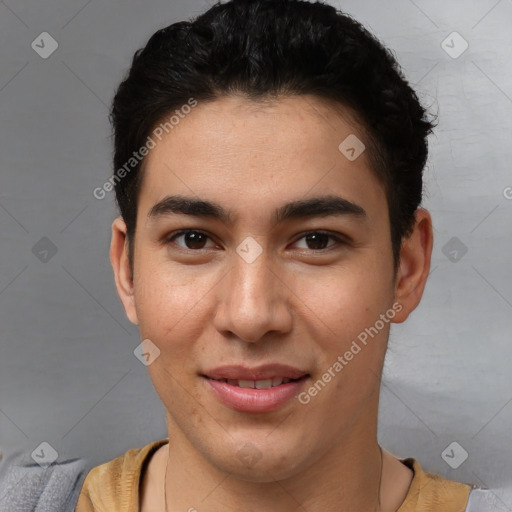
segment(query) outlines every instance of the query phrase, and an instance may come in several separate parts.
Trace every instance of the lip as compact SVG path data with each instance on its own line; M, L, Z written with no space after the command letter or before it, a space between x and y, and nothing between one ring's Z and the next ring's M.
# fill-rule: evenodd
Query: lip
M275 411L297 396L309 376L307 374L299 380L286 383L271 388L263 389L243 388L231 385L226 382L219 381L211 379L205 376L201 376L215 396L225 405L237 411L246 412L258 413Z
M212 379L252 380L264 380L276 377L280 377L292 379L299 379L309 374L307 372L291 366L275 363L257 366L253 368L249 368L242 365L235 365L223 366L204 372L203 376Z

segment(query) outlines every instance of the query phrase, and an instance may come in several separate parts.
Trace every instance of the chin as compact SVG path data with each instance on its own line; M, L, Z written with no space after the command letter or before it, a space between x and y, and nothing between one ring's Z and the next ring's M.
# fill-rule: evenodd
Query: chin
M209 459L211 463L223 472L230 473L233 477L250 482L270 483L289 478L300 472L303 465L303 460L298 460L297 455L304 452L299 447L285 446L278 441L279 446L274 446L268 443L261 443L257 446L250 441L249 435L246 441L240 442L240 447L231 452L232 447L226 447L227 453L220 454L217 450L215 454L210 453Z

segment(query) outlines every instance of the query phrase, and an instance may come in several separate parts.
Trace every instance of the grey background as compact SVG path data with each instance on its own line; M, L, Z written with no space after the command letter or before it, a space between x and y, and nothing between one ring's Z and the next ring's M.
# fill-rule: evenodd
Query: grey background
M143 46L154 30L202 12L208 4L202 1L39 1L0 1L0 170L1 271L0 276L0 445L4 453L20 447L31 452L44 440L57 450L60 459L84 456L92 466L114 458L127 450L167 436L163 410L143 365L132 354L140 341L137 329L128 322L115 290L108 255L111 222L116 215L112 193L100 201L91 194L111 173L111 143L107 113L114 91L128 68L134 51ZM416 457L425 469L451 479L492 487L502 510L512 510L512 370L512 325L511 218L512 156L512 0L430 1L353 1L331 2L354 16L395 51L406 75L424 103L439 113L439 126L431 140L424 206L431 211L436 229L431 276L421 305L406 323L393 328L381 394L379 442L399 457ZM60 46L45 60L32 49L30 43L47 30ZM440 455L454 440L468 452L468 460L453 470ZM455 30L470 44L459 58L450 57L440 45ZM41 237L49 238L58 252L40 253L49 245ZM447 42L457 50L461 46L451 38Z

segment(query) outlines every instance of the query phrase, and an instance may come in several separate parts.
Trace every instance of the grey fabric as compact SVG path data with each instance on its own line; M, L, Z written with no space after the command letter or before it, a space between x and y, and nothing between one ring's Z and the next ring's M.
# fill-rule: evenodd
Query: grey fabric
M83 460L77 459L58 461L47 467L42 467L32 460L29 454L17 452L2 461L0 473L0 512L74 512L79 493L87 472L87 466Z
M501 500L495 492L489 489L475 488L471 490L465 512L510 512L511 509Z

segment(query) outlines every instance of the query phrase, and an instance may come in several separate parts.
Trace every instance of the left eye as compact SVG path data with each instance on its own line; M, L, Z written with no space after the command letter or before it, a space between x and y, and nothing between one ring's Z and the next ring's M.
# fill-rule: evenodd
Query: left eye
M336 243L343 243L343 241L338 237L326 232L317 231L313 231L306 234L298 240L306 240L306 244L311 244L315 247L306 247L307 249L318 250L322 250L331 247L336 244L332 244L326 248L326 244L329 239L335 240Z
M327 232L317 231L313 231L305 234L294 243L297 243L301 240L305 240L306 247L299 247L318 251L331 247L337 243L343 243L343 241L338 237ZM207 241L210 237L201 231L193 230L185 230L177 233L167 239L167 242L173 242L182 237L185 245L177 244L178 246L186 249L197 250L207 248L205 245ZM335 243L328 246L327 245L329 239L335 240ZM211 247L215 247L214 243Z

